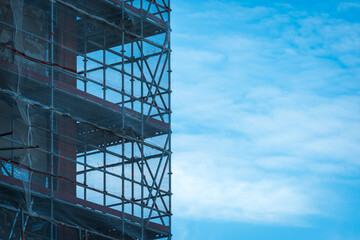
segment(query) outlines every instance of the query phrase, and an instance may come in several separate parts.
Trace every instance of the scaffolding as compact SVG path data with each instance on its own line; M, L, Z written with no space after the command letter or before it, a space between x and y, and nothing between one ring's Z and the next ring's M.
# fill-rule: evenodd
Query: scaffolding
M171 239L171 144L170 73L170 0L0 0L0 239L60 239L98 240L105 239Z

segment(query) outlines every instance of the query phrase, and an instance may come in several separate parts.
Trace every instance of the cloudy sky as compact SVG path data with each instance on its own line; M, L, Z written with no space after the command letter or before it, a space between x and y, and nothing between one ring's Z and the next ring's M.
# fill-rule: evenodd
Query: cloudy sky
M172 32L173 139L173 213L173 226L174 240L210 239L343 240L360 240L360 1L258 0L173 0Z

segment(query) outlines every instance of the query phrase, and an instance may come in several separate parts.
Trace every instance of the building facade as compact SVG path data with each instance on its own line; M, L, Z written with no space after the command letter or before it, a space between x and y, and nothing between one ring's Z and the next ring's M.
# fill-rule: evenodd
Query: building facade
M171 239L171 151L170 18L170 0L0 0L0 239Z

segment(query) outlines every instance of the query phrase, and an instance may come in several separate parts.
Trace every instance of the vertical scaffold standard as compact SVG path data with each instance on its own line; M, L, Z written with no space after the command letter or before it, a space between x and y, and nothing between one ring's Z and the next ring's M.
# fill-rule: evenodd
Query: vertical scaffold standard
M171 165L170 52L170 0L0 0L0 239L35 240L43 239L60 240L82 239L86 240L117 239L171 239Z

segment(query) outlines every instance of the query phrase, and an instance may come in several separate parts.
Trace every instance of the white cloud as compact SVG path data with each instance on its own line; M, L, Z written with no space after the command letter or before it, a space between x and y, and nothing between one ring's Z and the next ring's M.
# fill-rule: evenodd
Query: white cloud
M337 176L357 176L360 172L360 113L359 99L337 99L329 102L327 98L311 97L304 95L287 95L279 89L263 89L259 88L248 94L243 103L225 105L220 101L217 115L211 112L215 102L203 102L193 111L189 105L187 117L191 117L194 134L174 134L174 200L175 212L178 216L208 218L247 222L288 224L293 225L305 224L302 218L315 214L324 214L328 211L321 207L322 198L319 193L326 198L333 199L331 190L326 190L326 183L322 183L322 177ZM195 128L205 126L209 129L200 134ZM269 106L263 107L262 102Z
M338 6L338 11L342 11L355 8L360 8L360 3L356 2L342 2L344 3L340 3Z
M344 179L360 174L360 105L359 89L360 69L359 62L360 32L358 24L332 19L325 15L311 16L297 12L280 13L268 8L249 9L220 3L219 8L241 9L241 14L249 12L248 29L254 28L257 34L240 30L209 38L199 33L195 37L182 33L178 33L180 40L174 45L173 66L173 88L174 170L174 213L179 216L191 218L209 218L233 221L298 225L306 223L306 217L314 215L327 215L330 207L334 207L335 194L328 179L337 180L337 175ZM220 14L210 9L209 19L202 13L189 13L190 17L199 21L218 21ZM244 19L233 15L235 24ZM261 10L263 14L256 18L255 12ZM230 29L235 26L223 25ZM330 199L326 205L324 199Z
M257 19L267 17L275 13L276 11L275 9L262 6L257 6L252 8L242 7L244 6L234 4L229 7L229 4L215 1L211 1L213 2L207 4L214 10L194 12L190 12L188 16L189 17L196 20L199 19L203 19L216 25L222 24L231 21L240 21L238 20L247 21L255 20Z
M315 214L321 214L313 199L317 195L316 191L311 190L309 182L301 182L290 176L272 176L260 172L254 164L246 160L239 159L237 155L233 156L231 150L227 154L222 148L228 148L229 139L209 139L210 136L199 136L196 142L189 141L189 145L196 144L197 151L181 152L174 155L174 193L174 214L179 217L196 218L206 218L238 222L247 222L269 224L303 225L302 217ZM192 136L178 136L178 139L192 139Z

